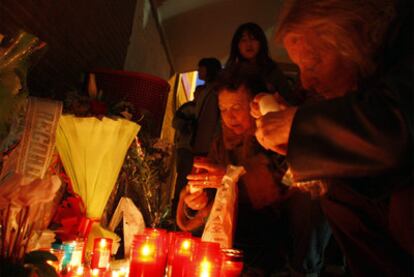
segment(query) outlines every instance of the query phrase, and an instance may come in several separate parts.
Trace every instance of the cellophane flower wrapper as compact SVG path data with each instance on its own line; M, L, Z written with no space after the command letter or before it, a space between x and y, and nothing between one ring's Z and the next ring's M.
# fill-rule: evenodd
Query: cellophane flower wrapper
M20 259L28 250L29 241L34 233L45 230L50 221L52 213L51 204L52 206L58 192L61 187L61 182L58 176L54 175L41 179L37 178L27 184L23 175L16 173L1 180L0 185L0 210L2 229L1 257L11 257L16 260Z
M14 133L9 132L12 124L18 124L18 117L22 110L26 105L25 101L28 95L26 80L28 70L36 61L43 52L46 47L45 43L41 41L35 36L24 31L20 31L7 45L0 45L0 151L3 152L18 142L22 130L16 129Z
M101 217L109 197L113 189L124 160L127 150L140 128L140 126L134 122L122 119L111 119L104 116L101 120L94 117L76 117L72 115L63 115L60 120L57 132L57 139L56 144L65 170L71 181L74 192L78 194L82 199L86 208L86 217L99 221ZM119 244L120 238L115 234L94 223L88 238L87 251L91 249L94 237L105 237L112 238L114 242L114 247Z

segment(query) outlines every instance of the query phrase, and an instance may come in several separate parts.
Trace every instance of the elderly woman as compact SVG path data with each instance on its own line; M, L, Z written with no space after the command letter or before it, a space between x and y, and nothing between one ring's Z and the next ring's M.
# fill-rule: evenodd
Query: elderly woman
M192 231L203 227L211 209L212 199L208 192L213 192L220 185L225 172L225 166L229 164L241 165L246 169L246 174L242 176L238 184L238 212L235 233L235 247L243 249L245 253L245 263L249 269L254 268L261 272L253 276L267 276L275 269L278 257L285 256L286 251L280 248L284 241L290 243L291 254L289 258L289 263L293 271L300 276L311 276L321 271L323 251L330 236L330 230L322 215L318 201L311 200L308 194L295 190L290 190L280 181L286 169L284 157L263 149L257 142L254 136L255 127L254 120L249 113L249 105L254 95L266 88L265 83L255 74L239 65L234 68L229 69L220 76L216 83L220 112L223 125L223 133L214 140L209 156L209 161L195 161L194 166L204 172L194 173L187 176L189 182L187 187L182 190L177 213L177 223L182 230ZM190 193L188 186L192 186L205 189L197 192Z
M296 0L288 7L279 25L278 36L283 42L292 61L298 65L303 86L324 96L326 100L297 108L290 108L280 112L269 113L257 120L256 138L264 147L287 155L287 160L297 186L309 191L317 187L320 192L326 192L321 199L323 210L331 225L335 237L344 253L353 276L406 276L411 273L414 249L413 198L413 93L412 78L413 74L412 35L412 1L370 0L363 1L353 0ZM251 106L254 116L258 113L257 98Z

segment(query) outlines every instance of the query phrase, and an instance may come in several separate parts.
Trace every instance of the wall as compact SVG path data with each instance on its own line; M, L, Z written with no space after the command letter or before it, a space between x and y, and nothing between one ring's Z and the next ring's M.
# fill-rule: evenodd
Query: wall
M132 32L124 67L124 70L144 72L169 80L173 73L171 66L169 62L166 50L163 44L162 38L158 28L156 19L151 9L151 2L148 0L138 0L135 10Z
M104 67L116 69L122 69L124 64L131 34L132 24L137 0L62 0L58 1L44 0L0 0L0 32L9 37L16 33L18 29L23 29L36 35L49 44L47 51L29 74L28 83L32 95L62 98L64 92L77 86L81 83L84 72L96 67Z
M276 45L273 38L274 25L276 21L282 2L281 0L228 0L224 1L214 0L199 0L195 1L177 0L168 0L160 6L160 13L168 42L169 43L175 71L180 73L195 70L199 59L203 57L215 57L221 60L222 64L226 61L230 50L230 45L233 34L240 24L248 22L255 22L261 26L265 31L269 41L269 49L274 59L279 62L286 63L290 63L285 51L281 47Z

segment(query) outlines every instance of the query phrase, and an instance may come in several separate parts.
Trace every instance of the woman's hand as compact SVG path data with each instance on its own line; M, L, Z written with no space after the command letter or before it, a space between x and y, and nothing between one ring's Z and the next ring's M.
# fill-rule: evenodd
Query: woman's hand
M219 165L206 161L198 161L196 160L193 165L200 173L192 173L187 176L188 181L187 185L192 187L201 189L208 188L217 188L221 186L222 179L225 174L225 168Z
M183 194L179 197L182 197L184 202L190 209L195 210L200 210L206 207L208 203L208 198L206 192L202 190L197 191L193 193L190 193L189 187L188 185L182 190L181 194Z
M257 129L255 134L258 141L265 149L269 149L282 155L286 155L287 151L287 146L289 138L291 128L294 116L297 110L297 107L291 107L279 112L271 112L256 120Z
M250 105L250 113L252 117L256 119L260 118L265 115L264 112L266 113L272 111L279 111L284 110L288 108L288 105L284 99L280 96L278 92L276 92L273 94L263 92L258 94L257 94L251 102Z
M190 193L188 185L181 190L180 195L176 216L176 220L177 224L181 230L186 231L192 231L200 227L205 224L205 220L208 216L211 210L212 202L208 204L208 198L206 193L202 190L194 193ZM195 213L191 215L188 215L188 208L195 211Z

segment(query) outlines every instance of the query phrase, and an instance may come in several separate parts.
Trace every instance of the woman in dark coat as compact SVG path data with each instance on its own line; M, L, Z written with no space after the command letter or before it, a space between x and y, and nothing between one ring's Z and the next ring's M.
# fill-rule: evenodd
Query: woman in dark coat
M296 108L290 108L280 112L269 113L257 120L256 138L266 148L285 154L297 186L305 190L325 192L321 199L323 209L331 225L335 237L344 253L353 276L412 276L414 247L413 186L413 88L412 1L297 0L286 10L279 25L278 36L282 39L292 61L300 67L302 86L323 95L326 100ZM258 114L258 105L256 100L252 105L252 114Z

